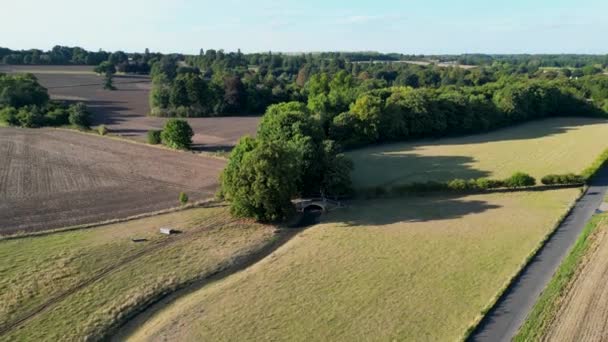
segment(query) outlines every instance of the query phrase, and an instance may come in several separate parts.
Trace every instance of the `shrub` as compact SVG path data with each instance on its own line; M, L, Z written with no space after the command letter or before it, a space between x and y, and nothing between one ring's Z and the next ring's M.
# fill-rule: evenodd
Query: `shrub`
M13 107L6 107L0 110L0 122L4 122L10 125L18 125L19 123L17 116L18 111Z
M505 187L505 182L501 180L497 180L485 178L480 178L475 180L476 185L477 189L485 190L488 189L494 189L498 188Z
M37 107L33 106L29 107L23 107L17 112L16 117L17 121L20 126L29 128L38 127L42 125L44 121L42 115Z
M577 184L581 184L585 182L583 176L577 175L570 173L571 174L553 175L547 175L541 179L542 184L547 185L560 185Z
M90 114L86 107L83 103L78 103L69 107L69 123L72 125L83 128L88 128L90 124Z
M506 186L510 188L517 188L524 187L533 186L536 184L536 180L531 176L525 173L521 172L517 172L512 175L512 176L504 180L505 186Z
M183 192L180 192L179 197L179 202L183 205L187 204L189 200L189 198L187 194Z
M161 143L161 130L149 130L147 133L147 141L149 144L156 145Z
M108 132L108 130L106 126L105 125L101 125L97 128L98 134L103 136L107 134Z
M190 148L192 143L192 137L194 134L190 126L187 121L178 119L169 119L166 123L164 128L161 133L161 140L163 144L169 147L176 149L182 149L186 150Z
M61 108L55 108L57 109L49 110L44 116L44 117L46 125L55 126L67 125L69 122L68 118L69 114L65 109Z
M453 180L452 180L447 183L447 187L451 190L460 191L469 190L470 188L469 184L466 180L462 179L455 179Z

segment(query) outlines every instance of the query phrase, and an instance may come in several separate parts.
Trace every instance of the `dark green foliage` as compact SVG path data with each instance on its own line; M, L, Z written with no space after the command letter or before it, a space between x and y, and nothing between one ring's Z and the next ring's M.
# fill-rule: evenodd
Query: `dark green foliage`
M510 188L516 188L533 186L536 184L536 180L531 176L525 173L521 172L516 172L510 177L504 180L505 186L509 187Z
M539 118L562 116L606 116L605 112L585 99L583 92L561 81L557 82L521 80L503 84L489 84L479 87L444 88L436 89L399 87L373 91L360 96L348 111L335 117L328 130L329 137L348 147L354 147L373 143L479 132ZM599 101L608 95L608 83L605 94L596 88L595 93Z
M46 125L51 126L59 126L68 125L69 123L68 119L69 115L67 108L62 107L58 107L50 110L44 115L44 120Z
M184 192L180 192L179 197L179 201L181 205L184 205L188 203L189 199L188 195Z
M78 104L71 105L69 109L69 115L68 120L70 124L76 127L83 128L88 128L90 124L90 117L91 115L86 107L83 103L76 103Z
M16 115L16 118L19 126L23 127L32 128L39 127L44 124L44 117L39 107L35 106L27 106L19 109Z
M46 89L39 84L35 76L31 74L17 75L6 75L0 74L0 108L5 107L14 107L18 109L24 106L45 106L49 100L49 97Z
M106 90L114 90L118 89L113 85L113 75L109 73L106 73L104 76L104 84L103 88Z
M192 142L192 138L194 134L190 126L187 121L178 119L169 119L166 123L161 133L161 140L163 144L171 148L187 150L190 149Z
M1 109L0 110L0 121L9 125L18 125L19 123L17 117L18 110L13 107L6 107Z
M147 140L148 144L156 145L161 143L161 130L149 130L147 133Z
M545 185L559 185L580 184L584 184L585 180L582 176L573 174L569 174L555 175L547 175L541 179L541 183Z
M270 222L285 220L294 213L294 207L291 199L297 193L296 185L299 166L297 155L294 150L287 146L271 141L259 142L246 136L240 141L231 154L230 161L221 176L222 196L231 202L231 212L235 215L241 217L251 217L259 221Z
M232 152L228 164L221 177L221 194L231 202L232 212L240 216L251 217L264 221L284 220L294 211L291 199L300 196L317 196L338 197L352 194L350 174L354 164L339 152L334 142L324 140L323 130L318 119L312 116L304 104L296 102L290 102L269 107L260 125L256 139L243 138Z
M116 69L114 64L113 64L108 61L104 61L94 68L95 72L103 75L112 74L116 73Z

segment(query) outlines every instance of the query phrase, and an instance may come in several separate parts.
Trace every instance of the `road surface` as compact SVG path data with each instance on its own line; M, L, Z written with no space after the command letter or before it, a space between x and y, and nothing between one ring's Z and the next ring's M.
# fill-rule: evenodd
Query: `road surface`
M608 165L604 165L591 182L589 188L570 213L547 242L509 287L471 335L468 341L510 341L524 322L539 296L554 274L561 262L567 254L590 219L602 203L608 187Z

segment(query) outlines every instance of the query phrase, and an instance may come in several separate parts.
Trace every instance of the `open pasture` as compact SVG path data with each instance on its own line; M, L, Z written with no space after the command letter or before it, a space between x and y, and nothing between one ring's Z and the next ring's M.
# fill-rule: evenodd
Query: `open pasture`
M552 230L579 192L578 188L552 191L460 196L431 196L354 202L349 208L332 212L321 224L303 232L253 267L214 283L181 298L156 313L130 335L133 341L166 340L195 341L294 340L420 340L451 341L460 339L517 272L528 257Z
M33 341L50 340L57 341L98 340L135 311L165 293L173 291L179 286L231 267L267 246L275 236L273 227L230 218L225 207L193 209L89 229L0 241L0 341L29 340ZM180 234L169 236L159 234L159 227L170 227L180 230ZM133 237L140 242L132 242Z
M178 206L178 194L183 191L194 201L213 197L217 187L218 176L225 163L221 160L191 153L171 151L154 147L65 130L41 129L0 128L0 224L0 235L28 231L44 230L126 217Z
M599 119L581 118L553 118L528 123L487 133L462 137L382 145L356 150L348 153L355 163L353 178L355 187L390 186L415 182L436 181L446 181L457 178L468 179L485 177L494 178L505 178L517 171L529 173L538 180L548 174L579 173L591 164L608 146L608 142L605 138L608 134L608 121Z
M105 124L111 133L144 142L147 130L162 128L167 118L146 116L150 112L149 99L149 94L151 83L149 76L139 75L116 75L114 81L117 91L109 91L102 88L103 78L93 72L93 67L85 66L26 66L0 65L0 72L9 73L33 73L38 79L41 85L47 88L52 98L63 100L80 101L86 103L94 115L93 125ZM187 118L195 133L193 140L196 149L210 151L231 149L242 135L255 135L259 120L257 116L233 116L227 117Z

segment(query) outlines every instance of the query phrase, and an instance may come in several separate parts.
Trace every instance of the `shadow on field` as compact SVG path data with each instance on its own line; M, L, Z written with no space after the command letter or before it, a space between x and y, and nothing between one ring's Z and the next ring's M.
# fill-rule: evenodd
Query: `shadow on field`
M485 201L466 199L466 195L424 195L390 199L364 200L353 201L348 207L323 218L323 222L344 223L351 227L364 226L383 226L403 222L410 223L448 220L461 218L468 215L481 213L502 207Z
M385 187L403 183L422 182L427 180L444 181L458 178L467 179L471 179L482 178L490 176L490 172L476 169L470 166L475 162L474 158L467 156L426 156L414 153L400 153L398 154L375 154L368 156L365 161L373 171L384 170L384 178L389 180L378 185ZM411 165L417 165L412 169Z
M191 146L191 150L198 152L230 152L234 147L234 145L216 145L198 144L194 144Z

